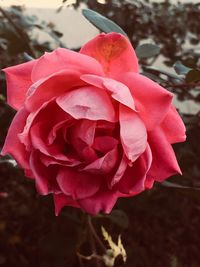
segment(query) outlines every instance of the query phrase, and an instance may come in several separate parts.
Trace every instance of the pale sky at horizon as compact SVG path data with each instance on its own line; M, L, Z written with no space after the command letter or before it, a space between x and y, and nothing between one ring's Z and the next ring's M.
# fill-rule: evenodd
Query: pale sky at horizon
M24 5L27 7L32 7L49 8L57 8L62 4L62 0L0 0L0 5L4 6L17 5ZM200 1L198 0L181 0L181 2L190 2L197 3ZM76 0L68 0L69 4L75 2L76 2ZM165 0L163 0L152 0L155 2L161 2ZM99 0L99 2L103 3L105 1L103 0ZM177 2L177 0L170 0L173 2Z
M50 8L57 8L62 4L62 0L0 0L0 4L3 6L18 5L25 5L27 7L31 7ZM72 0L68 2L74 2L76 1Z

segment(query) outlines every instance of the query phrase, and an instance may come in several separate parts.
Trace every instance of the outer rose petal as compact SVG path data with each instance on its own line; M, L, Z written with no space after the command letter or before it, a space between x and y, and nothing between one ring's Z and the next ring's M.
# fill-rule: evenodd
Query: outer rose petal
M73 200L71 197L64 195L66 194L60 193L58 194L54 194L54 198L55 212L56 216L58 216L61 210L64 206L71 206L76 208L80 208L80 205L76 202L78 201Z
M84 172L78 172L78 171L71 168L60 168L57 177L57 181L62 192L66 195L71 197L76 200L89 197L93 195L99 190L102 179L99 178L102 178L97 176L95 177L91 174Z
M163 181L170 176L171 176L177 173L181 174L181 171L177 162L175 154L165 135L162 130L158 126L156 129L148 134L148 141L152 151L153 159L151 167L147 175L151 178L156 181L162 182Z
M117 121L116 115L111 101L108 95L103 91L93 87L83 87L66 93L66 94L62 95L56 99L57 104L66 112L76 119L102 120L113 122Z
M96 194L88 198L82 199L78 201L80 207L88 213L94 215L100 213L98 212L110 213L117 200L120 196L123 196L123 194L113 190L114 191L109 190L106 188L101 188Z
M148 130L152 130L158 125L159 125L166 115L169 110L171 103L173 95L165 89L156 83L144 76L136 73L127 73L120 77L122 82L128 86L134 98L136 107L142 120L145 124Z
M30 88L28 92L27 97L25 104L26 108L31 112L32 112L38 109L44 102L48 102L52 100L54 98L75 87L80 87L85 85L85 83L79 79L80 73L80 72L69 69L65 69L55 73L33 84Z
M22 104L23 105L26 98L26 93L32 83L31 78L31 73L33 68L37 61L38 60L34 60L23 64L20 64L16 66L10 67L3 69L6 75L7 87L7 101L10 106L17 110L21 108Z
M186 132L185 126L180 116L173 105L171 105L170 109L160 126L165 134L169 142L169 143L173 144L174 143L181 142L185 141L186 137L185 130Z
M152 188L154 183L154 179L150 176L147 175L145 182L145 188L147 189L151 189Z
M138 72L138 61L136 55L132 46L128 39L124 36L120 34L116 33L112 33L106 34L102 33L95 38L88 42L81 48L80 53L88 55L98 60L102 66L106 74L110 77L117 78L125 72L131 71Z
M23 108L18 111L13 120L9 128L8 132L3 148L1 152L2 155L11 154L16 160L22 168L27 169L29 169L29 162L28 164L29 157L29 153L25 150L25 146L21 143L18 136L20 132L22 132L26 123L26 120L28 116L28 111L27 113L26 109Z
M120 133L121 141L124 151L124 152L129 160L133 162L134 161L145 151L147 144L147 133L144 125L142 121L136 112L130 110L124 106L120 105L119 117L120 123Z
M32 81L35 82L43 78L45 78L55 73L65 69L69 69L83 73L91 73L99 75L103 75L104 74L101 66L95 59L67 49L63 48L59 48L54 51L50 53L46 53L41 57L38 60L33 69L32 74Z
M58 186L56 183L56 179L53 177L56 177L57 171L57 170L56 166L51 166L47 168L47 167L43 165L40 159L40 152L36 150L33 150L30 157L30 167L34 176L34 178L36 183L36 187L38 191L41 195L46 195L50 193L58 192Z

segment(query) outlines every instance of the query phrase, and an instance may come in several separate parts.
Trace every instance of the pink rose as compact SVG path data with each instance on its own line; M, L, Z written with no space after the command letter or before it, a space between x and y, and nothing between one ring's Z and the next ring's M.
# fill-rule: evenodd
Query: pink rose
M134 50L126 37L116 33L101 34L84 45L79 53L60 48L51 53L46 53L36 60L5 69L8 91L8 104L18 111L11 125L1 154L11 154L25 171L25 175L34 179L39 193L44 195L52 193L54 197L56 215L60 212L62 207L68 205L80 208L91 214L95 214L101 211L109 213L119 197L128 197L133 196L152 186L155 181L161 182L171 175L181 173L171 144L185 141L185 127L175 108L171 103L173 95L156 83L138 73L138 62Z

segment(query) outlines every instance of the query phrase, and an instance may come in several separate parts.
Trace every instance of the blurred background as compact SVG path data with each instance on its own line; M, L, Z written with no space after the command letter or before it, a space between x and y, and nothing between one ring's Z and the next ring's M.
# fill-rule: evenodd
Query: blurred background
M49 0L0 0L0 68L25 62L24 52L35 58L39 57L46 51L51 51L57 47L65 47L78 51L81 46L97 34L99 30L90 24L81 14L82 8L88 8L96 11L116 22L126 32L135 48L144 43L152 43L160 46L160 53L154 56L140 59L141 72L156 81L175 94L174 102L180 113L187 127L187 142L178 144L174 147L184 176L172 177L169 181L174 184L156 185L153 189L130 199L123 199L118 202L113 213L109 216L101 216L94 219L95 228L100 232L100 225L104 225L115 239L121 233L124 246L128 254L127 267L200 267L200 261L200 117L200 1L196 0L173 1L137 0L79 0L75 1ZM66 207L59 217L55 217L52 197L40 197L35 190L34 183L24 177L23 173L10 158L1 158L0 166L0 267L34 267L95 266L93 262L85 262L80 265L75 252L81 249L85 254L89 254L84 223L80 223L82 216L81 211ZM4 74L0 72L0 148L2 147L9 125L14 115L14 111L6 105L6 90ZM178 65L179 61L194 72L182 82L175 82L178 74L182 78L184 73L182 65ZM115 266L122 266L120 259Z

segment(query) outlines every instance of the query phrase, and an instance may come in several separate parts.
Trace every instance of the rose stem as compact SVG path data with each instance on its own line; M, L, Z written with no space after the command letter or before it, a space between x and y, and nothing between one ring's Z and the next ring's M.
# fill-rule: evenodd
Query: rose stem
M106 248L100 239L97 233L96 232L96 231L92 223L92 219L90 215L88 215L88 225L91 232L96 241L99 245L105 254L106 252Z

